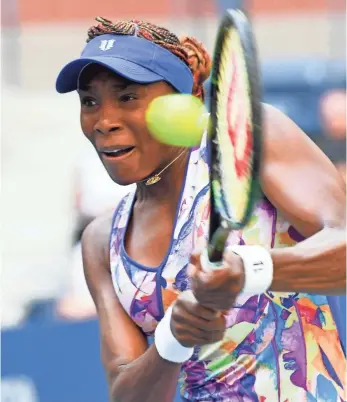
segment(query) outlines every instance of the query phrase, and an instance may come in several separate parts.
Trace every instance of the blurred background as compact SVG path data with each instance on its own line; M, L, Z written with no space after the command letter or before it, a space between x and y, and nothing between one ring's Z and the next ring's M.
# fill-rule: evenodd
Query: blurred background
M336 165L345 181L346 173L346 63L345 2L341 0L169 0L126 1L100 0L91 3L84 0L62 0L58 2L35 0L2 0L1 21L1 64L2 70L1 107L2 151L1 155L2 181L2 262L1 267L2 377L1 401L11 402L107 402L106 386L99 356L98 333L95 312L83 279L79 241L81 233L90 220L107 209L114 207L127 189L117 186L110 181L79 128L79 103L76 94L58 95L54 88L57 72L65 63L78 56L84 45L87 31L97 15L112 19L138 18L161 24L179 34L196 35L212 52L219 19L225 8L242 6L252 17L262 66L265 101L283 110L315 141Z

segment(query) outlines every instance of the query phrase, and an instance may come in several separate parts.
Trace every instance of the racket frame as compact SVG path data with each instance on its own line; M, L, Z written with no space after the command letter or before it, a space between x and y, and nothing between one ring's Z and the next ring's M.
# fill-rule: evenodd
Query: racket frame
M260 189L259 182L260 166L262 147L261 137L262 133L262 121L261 90L258 66L258 60L254 37L250 23L243 11L236 9L227 10L219 28L216 41L212 72L210 91L211 100L210 107L210 123L208 128L208 132L210 168L210 205L211 209L209 234L208 255L210 262L217 264L222 261L224 249L231 230L240 230L247 224L253 212L254 205L259 195ZM246 65L246 71L249 82L249 87L251 104L252 126L253 150L253 160L251 177L252 177L249 200L245 213L240 221L231 221L221 214L217 207L214 194L214 186L213 184L216 180L221 185L221 175L218 162L217 121L218 79L219 68L221 60L221 53L222 46L231 28L234 28L239 34L241 44Z

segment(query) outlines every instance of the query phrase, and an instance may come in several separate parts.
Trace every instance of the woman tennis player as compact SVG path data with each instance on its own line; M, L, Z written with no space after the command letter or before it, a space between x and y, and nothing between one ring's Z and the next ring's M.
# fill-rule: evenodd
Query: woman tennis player
M264 104L264 165L261 179L264 196L258 203L251 221L245 229L231 234L229 241L248 248L241 258L227 249L223 269L212 274L202 272L198 253L206 246L208 236L209 206L208 168L204 138L199 148L188 150L160 144L150 136L145 121L145 112L150 102L158 96L175 92L192 94L204 99L203 83L210 74L211 61L204 47L193 38L179 39L166 29L140 21L112 22L98 18L99 24L88 31L88 42L80 58L64 67L57 78L57 92L64 93L77 90L81 101L81 125L83 132L93 145L110 177L121 186L136 183L136 189L121 201L112 215L104 216L91 223L82 236L85 276L99 315L102 344L102 358L107 374L111 400L119 402L160 402L173 400L178 379L181 384L182 401L250 401L283 402L344 401L346 397L346 363L338 333L325 294L344 294L346 283L345 261L345 197L341 178L327 158L291 120L274 108ZM245 279L244 266L262 246L265 267L272 259L273 269L272 284L253 296L242 293ZM148 338L153 336L155 342L148 347Z

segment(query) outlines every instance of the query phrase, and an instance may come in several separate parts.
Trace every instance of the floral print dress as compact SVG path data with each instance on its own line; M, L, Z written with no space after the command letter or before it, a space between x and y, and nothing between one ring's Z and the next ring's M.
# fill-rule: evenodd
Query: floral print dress
M280 402L337 402L346 401L346 361L334 320L325 296L308 294L267 292L259 296L240 296L227 316L227 329L223 341L203 347L197 347L191 359L182 365L180 381L182 401ZM124 245L124 236L135 199L135 191L126 196L115 211L110 238L110 256L112 277L115 290L122 305L132 319L148 337L152 337L156 327L167 309L182 291L190 288L186 270L192 250L200 250L206 246L208 234L209 208L208 162L204 138L200 147L191 151L187 165L170 246L164 259L158 267L150 268L133 261L127 254ZM264 196L257 204L249 224L242 231L230 233L229 244L257 244L269 248L290 246L303 239Z

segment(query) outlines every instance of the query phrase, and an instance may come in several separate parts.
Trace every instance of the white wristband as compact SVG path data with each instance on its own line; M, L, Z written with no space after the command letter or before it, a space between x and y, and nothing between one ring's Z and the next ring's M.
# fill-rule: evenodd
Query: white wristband
M240 256L243 261L245 273L245 283L242 292L243 294L258 295L267 291L271 286L273 278L273 262L270 253L263 247L256 245L249 246L245 245L235 245L227 247L229 250Z
M155 345L158 352L161 357L166 360L171 362L178 363L182 363L190 359L194 352L194 348L185 347L179 343L172 333L170 325L172 312L172 305L167 310L163 318L158 325L155 331Z

